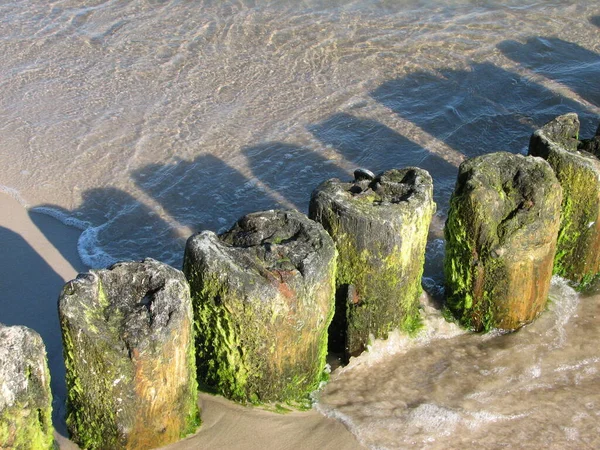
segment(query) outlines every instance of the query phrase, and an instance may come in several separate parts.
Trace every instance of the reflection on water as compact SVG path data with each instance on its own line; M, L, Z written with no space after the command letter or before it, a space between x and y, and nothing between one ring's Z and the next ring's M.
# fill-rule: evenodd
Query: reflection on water
M180 266L185 238L198 229L226 229L243 213L280 206L306 211L311 190L328 177L349 177L357 165L376 171L416 164L432 172L437 210L428 247L424 286L439 299L442 292L442 228L458 165L465 158L499 150L524 153L532 130L557 114L575 110L581 117L583 137L593 134L600 116L598 82L600 44L599 25L600 9L596 1L451 1L413 0L309 1L87 2L45 1L0 3L0 36L4 57L0 70L0 190L16 190L26 203L85 230L78 245L83 261L98 268L116 260L149 256ZM416 442L445 442L446 446L485 446L486 429L498 437L490 447L513 436L552 436L557 446L592 442L588 418L600 411L597 400L578 402L593 372L597 353L578 330L598 327L586 308L586 323L574 316L565 328L566 344L582 350L559 364L578 369L560 370L546 360L544 342L526 348L534 362L511 365L502 345L524 354L523 338L556 326L543 322L519 333L487 340L470 335L410 350L412 364L422 359L421 372L394 366L394 358L364 377L369 381L359 391L349 377L361 368L346 371L327 388L366 399L363 406L337 404L328 397L322 407L345 417L362 440L375 447L412 445ZM520 407L508 408L501 392L507 392L504 377L520 384L519 371L539 373L540 377L524 376L523 386L551 385L558 397L546 397L535 387ZM551 404L560 399L573 408L572 416L563 420L555 406L547 406L548 416L539 416L535 403ZM403 443L388 444L387 429L408 435ZM549 425L532 425L534 417ZM496 364L508 372L494 372ZM434 397L419 397L430 390Z

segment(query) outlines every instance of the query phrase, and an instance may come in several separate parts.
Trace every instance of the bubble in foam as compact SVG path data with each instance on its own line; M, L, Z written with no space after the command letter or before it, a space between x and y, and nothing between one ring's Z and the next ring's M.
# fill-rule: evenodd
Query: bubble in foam
M453 433L456 427L461 422L461 415L457 412L451 409L432 404L425 403L418 406L409 412L406 424L408 428L415 428L425 432L439 436L448 436Z
M566 439L569 441L577 441L579 438L579 432L576 428L570 427L563 427L565 426L561 427L562 430L565 434Z

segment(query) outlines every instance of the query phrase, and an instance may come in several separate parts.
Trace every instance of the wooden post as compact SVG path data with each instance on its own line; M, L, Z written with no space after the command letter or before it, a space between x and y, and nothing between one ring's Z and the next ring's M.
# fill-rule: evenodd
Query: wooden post
M579 284L579 288L584 288L600 275L600 162L597 151L600 146L600 126L595 138L579 141L579 120L574 112L556 118L534 133L530 139L529 154L546 159L553 169L563 189L563 198L561 210L561 221L554 267L555 273Z
M147 449L165 445L195 431L199 423L192 309L188 285L182 272L151 259L140 262L121 262L106 270L91 271L66 284L59 298L59 314L62 331L68 393L67 406L67 423L72 439L84 449Z
M475 331L487 331L493 328L513 330L533 320L545 308L551 278L560 214L562 190L550 166L542 159L500 152L474 158L461 164L455 190L451 199L449 213L445 229L446 244L445 269L447 288L447 306L464 326Z
M50 376L48 368L45 346L39 334L32 330L23 326L6 326L0 325L0 449L54 449L54 441L51 415L52 407L52 397L50 387Z
M327 330L333 313L336 255L333 242L321 226L296 211L266 211L247 215L239 220L231 230L219 236L207 230L191 237L187 243L183 268L191 286L198 337L198 366L200 380L226 397L243 403L284 402L301 407L311 405L307 395L317 388L324 375L327 349Z
M344 334L346 356L356 356L366 349L371 334L376 338L386 338L389 332L398 328L413 333L420 325L418 299L422 291L421 284L425 249L429 227L436 206L432 199L433 185L431 177L425 170L411 167L402 170L396 169L386 171L377 176L363 169L356 170L354 181L346 183L334 178L323 183L313 192L310 204L309 216L323 225L333 238L339 253L337 280L336 325Z

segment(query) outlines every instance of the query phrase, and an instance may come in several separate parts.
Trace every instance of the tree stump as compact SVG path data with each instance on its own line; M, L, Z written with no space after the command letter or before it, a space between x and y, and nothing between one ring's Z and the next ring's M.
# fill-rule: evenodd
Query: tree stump
M600 274L600 162L598 158L600 145L600 127L593 139L578 141L580 123L576 114L570 113L556 118L534 133L530 139L529 154L546 159L552 167L563 189L560 229L554 266L555 273L579 284L582 289L594 280Z
M396 169L384 172L376 176L363 169L355 170L355 180L351 182L342 182L336 178L326 181L316 188L311 197L309 216L323 225L333 238L339 253L337 279L336 317L331 331L341 332L346 356L356 356L365 350L371 335L377 338L387 338L389 332L398 328L410 332L415 331L421 323L418 310L425 249L429 227L436 206L432 199L433 185L431 177L425 170L411 167L400 170Z
M30 449L54 449L54 441L51 415L52 409L52 397L50 387L50 377L47 361L45 346L39 334L32 330L23 326L5 326L0 323L0 448L25 450Z
M205 231L191 237L187 242L184 261L184 271L190 283L198 334L197 343L199 380L229 399L244 403L284 402L300 407L309 405L308 394L317 388L324 375L327 349L327 330L333 314L336 254L333 242L321 226L296 211L266 211L247 215L240 219L231 230L218 236L213 232Z
M199 423L192 309L188 285L182 272L151 259L140 262L127 262L119 263L106 270L91 271L66 284L59 298L59 313L62 332L68 394L67 403L67 423L72 439L84 449L146 449L162 446L195 431Z
M482 156L466 161L460 166L456 187L450 202L450 209L445 228L446 252L444 265L447 287L447 306L464 326L475 331L487 331L493 328L513 330L533 320L545 308L551 278L559 221L562 190L550 166L542 159L500 152Z

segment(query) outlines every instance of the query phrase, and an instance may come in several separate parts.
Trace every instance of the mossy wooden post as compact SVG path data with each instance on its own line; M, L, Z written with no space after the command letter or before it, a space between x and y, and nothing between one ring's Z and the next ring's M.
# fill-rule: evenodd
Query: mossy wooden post
M188 284L182 272L151 259L140 262L127 262L119 263L106 270L96 270L82 275L65 285L59 298L59 314L62 331L68 393L67 404L67 425L72 439L84 449L147 449L162 446L195 431L199 423L193 328L193 316Z
M32 330L23 326L5 326L0 323L0 448L5 449L30 450L54 449L53 429L51 420L52 398L45 346L39 334Z
M463 326L476 331L487 331L493 328L513 330L533 320L545 308L551 277L559 224L562 189L548 163L542 159L500 152L477 157L461 164L445 228L446 252L444 265L447 287L447 305Z
M552 167L563 189L562 214L556 255L554 263L555 273L579 284L582 289L600 274L600 162L597 151L600 147L600 140L598 136L589 140L579 141L579 120L574 112L556 118L534 133L530 139L529 154L546 159ZM596 134L600 134L600 128Z
M433 185L431 177L424 169L410 168L389 170L376 176L364 170L356 170L354 182L342 182L336 179L328 180L316 188L312 195L308 216L322 224L331 235L339 252L335 327L337 333L341 327L346 356L358 355L365 349L371 334L376 338L386 338L389 332L397 328L410 332L416 330L420 323L418 310L425 249L429 227L436 206L432 199Z
M333 242L322 227L297 211L266 211L247 215L239 220L231 230L219 236L207 230L189 238L185 251L184 270L191 286L198 337L198 365L200 380L227 398L243 403L284 402L298 407L309 406L308 394L317 388L324 375L327 349L327 330L334 311L334 285L336 254Z

